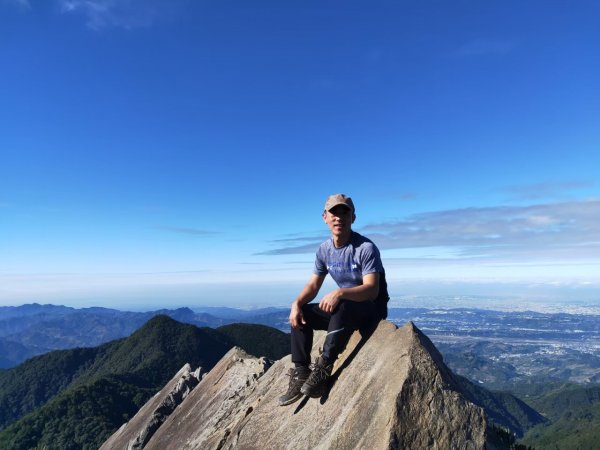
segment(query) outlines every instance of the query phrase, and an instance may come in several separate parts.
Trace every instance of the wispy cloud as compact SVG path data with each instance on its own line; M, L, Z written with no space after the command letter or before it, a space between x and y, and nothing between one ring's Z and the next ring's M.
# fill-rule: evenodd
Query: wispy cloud
M403 220L368 225L358 230L373 239L381 250L439 248L459 259L471 259L519 261L547 259L552 260L573 261L589 259L597 261L600 257L600 199L514 207L503 206L482 208L472 208L437 211L410 216ZM292 239L285 245L262 254L278 255L314 252L322 240L320 236L305 239L306 243L299 245L297 240Z
M310 236L294 237L279 239L272 240L271 242L276 242L295 243L307 242L311 243L317 241L321 241L327 238L327 234L322 234L318 236L314 235Z
M198 236L210 236L220 234L220 232L200 229L185 227L161 226L157 226L153 228L160 230L180 234Z
M314 241L309 244L302 245L298 246L294 246L282 247L270 250L263 252L257 253L254 255L278 255L297 254L312 253L316 252L317 248L319 244L322 240L315 239Z
M552 199L563 199L568 195L576 191L580 191L594 187L594 183L587 181L564 181L560 182L547 182L525 185L509 186L500 190L510 195L510 200L529 200Z
M293 236L272 240L271 243L277 245L277 248L254 254L257 255L275 255L298 254L313 253L316 251L319 244L329 237L326 233L316 233L312 235L300 236L293 235Z
M465 43L451 53L451 56L460 57L468 57L490 55L503 55L509 53L516 46L513 42L495 39L476 39Z
M75 13L83 15L86 19L88 27L97 30L109 27L118 27L128 29L150 26L158 20L170 17L182 9L187 0L59 0L62 13Z

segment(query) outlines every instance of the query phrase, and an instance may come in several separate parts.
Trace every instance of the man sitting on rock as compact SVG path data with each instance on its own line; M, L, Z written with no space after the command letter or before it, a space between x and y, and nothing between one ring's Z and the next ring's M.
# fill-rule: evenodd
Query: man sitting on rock
M323 219L331 231L332 237L320 245L317 251L313 274L292 305L289 319L291 326L291 351L294 368L289 370L290 379L288 391L279 399L280 406L289 405L305 395L316 398L325 394L335 359L345 348L354 330L367 327L386 317L388 296L385 274L378 249L373 242L351 229L356 217L352 198L342 194L330 195L325 204ZM313 365L309 366L314 330L328 330L322 352ZM321 298L319 303L310 303L317 295L327 274L331 275L339 287Z

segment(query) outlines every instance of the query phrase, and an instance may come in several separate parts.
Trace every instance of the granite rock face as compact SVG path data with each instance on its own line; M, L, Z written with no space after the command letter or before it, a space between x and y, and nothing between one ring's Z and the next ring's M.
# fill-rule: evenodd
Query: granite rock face
M121 448L129 450L141 450L174 410L180 405L200 381L201 367L192 372L190 365L186 364L163 389L145 404L131 421L125 424L101 446L99 450L105 450L115 448Z
M346 350L335 363L330 392L321 399L303 399L292 405L280 407L277 398L287 390L288 379L285 375L291 364L289 355L270 366L266 359L251 357L235 347L215 366L162 424L143 448L153 450L178 449L378 449L486 449L486 420L483 410L468 400L430 340L410 322L401 328L383 320L371 334L355 332ZM125 441L115 441L113 435L102 449L126 449ZM317 333L313 350L315 357L324 339L324 333ZM134 419L115 434L123 433L141 415L149 416L143 409Z

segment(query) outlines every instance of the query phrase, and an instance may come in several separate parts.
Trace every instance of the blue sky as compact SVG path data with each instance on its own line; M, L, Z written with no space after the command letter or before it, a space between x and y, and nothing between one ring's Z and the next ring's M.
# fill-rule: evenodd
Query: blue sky
M33 0L0 0L0 305L37 302L133 307L198 304L261 305L290 303L309 276L316 247L328 234L320 216L326 195L340 191L352 195L358 208L355 229L372 238L382 251L393 298L415 295L507 294L519 297L600 301L600 35L598 2L530 1L351 1Z

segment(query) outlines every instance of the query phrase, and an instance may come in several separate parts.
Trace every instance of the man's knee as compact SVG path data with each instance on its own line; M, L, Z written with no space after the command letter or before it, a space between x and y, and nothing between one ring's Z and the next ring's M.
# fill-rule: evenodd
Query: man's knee
M307 303L301 306L301 310L303 314L308 314L312 313L312 309L314 305L315 304L309 303Z
M332 314L340 316L344 318L350 317L356 313L354 306L356 303L349 300L342 299Z
M378 317L375 311L375 306L369 302L355 302L347 300L342 300L334 312L336 318L336 322L339 322L354 329L362 328L366 324L374 321L375 318Z

